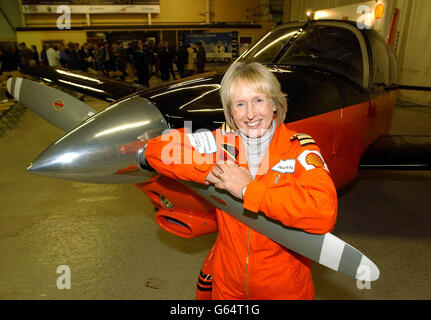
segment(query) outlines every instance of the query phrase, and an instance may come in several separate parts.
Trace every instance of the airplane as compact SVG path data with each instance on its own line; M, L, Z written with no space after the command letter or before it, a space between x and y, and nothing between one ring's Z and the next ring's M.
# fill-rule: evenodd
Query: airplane
M214 130L224 124L224 114L218 94L223 72L211 72L197 75L145 90L134 85L76 71L44 66L34 66L23 69L23 73L47 84L42 94L35 95L39 87L24 79L12 78L8 80L8 91L21 103L68 133L35 159L28 168L30 172L58 178L95 183L133 183L148 196L157 211L156 220L160 227L171 233L184 238L193 238L217 231L215 207L232 200L215 193L205 195L200 188L147 171L140 161L141 152L149 139L160 135L164 130L186 127L193 131L202 128ZM256 61L262 63L275 74L287 96L288 112L285 121L290 129L311 135L321 150L338 190L353 180L361 168L389 168L430 169L430 137L404 137L388 135L399 89L422 89L417 87L398 84L398 69L395 55L376 30L358 27L356 22L337 20L310 20L282 25L270 31L251 48L240 56L236 61ZM112 102L106 109L98 113L82 102L52 87L53 84ZM196 291L198 299L209 299L211 290L211 248L200 273Z

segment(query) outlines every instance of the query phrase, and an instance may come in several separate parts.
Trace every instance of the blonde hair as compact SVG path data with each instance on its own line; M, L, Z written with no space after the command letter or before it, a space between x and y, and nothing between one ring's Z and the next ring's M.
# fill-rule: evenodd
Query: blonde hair
M236 62L229 67L221 82L221 86L219 91L224 111L226 122L234 131L238 130L233 118L231 110L231 100L234 87L238 80L242 80L253 86L253 88L262 93L273 102L276 114L276 119L278 126L284 121L287 111L287 104L286 95L281 90L280 84L274 74L267 69L264 65L256 62L249 63L241 62Z

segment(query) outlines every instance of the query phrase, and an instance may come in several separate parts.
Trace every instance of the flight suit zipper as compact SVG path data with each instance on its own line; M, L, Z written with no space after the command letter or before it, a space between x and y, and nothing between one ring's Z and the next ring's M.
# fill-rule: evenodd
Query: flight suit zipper
M246 241L247 247L247 253L245 269L245 292L248 299L250 299L248 289L247 278L248 280L248 273L249 255L249 244L250 228L248 228L247 231L247 243Z

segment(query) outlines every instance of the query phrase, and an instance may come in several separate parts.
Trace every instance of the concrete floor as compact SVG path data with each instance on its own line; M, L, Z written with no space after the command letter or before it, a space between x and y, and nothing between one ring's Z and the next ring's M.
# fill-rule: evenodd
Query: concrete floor
M159 228L154 219L154 210L146 196L132 185L107 185L87 184L46 178L27 173L25 168L45 148L62 136L63 132L49 124L27 109L19 123L0 138L0 299L194 299L197 276L204 258L215 239L215 234L194 239L183 239L170 234ZM381 279L372 283L370 289L358 289L356 281L315 263L312 265L317 299L431 299L431 275L429 269L431 262L431 172L362 171L354 182L339 195L339 216L334 233L363 252L380 267ZM394 134L431 134L431 107L404 106L396 109L392 130ZM71 289L57 289L57 267L67 264L71 273ZM107 104L87 97L86 102L100 110Z

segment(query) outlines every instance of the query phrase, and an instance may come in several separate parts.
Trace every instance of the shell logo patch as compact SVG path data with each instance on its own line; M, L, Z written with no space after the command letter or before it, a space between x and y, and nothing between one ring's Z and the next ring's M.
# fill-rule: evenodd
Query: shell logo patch
M318 154L314 153L310 153L306 156L305 160L307 164L312 165L313 165L318 168L324 167L324 163L323 160Z
M64 106L64 101L61 99L56 99L53 103L54 108L57 110L61 110Z
M305 150L299 155L297 159L300 163L307 171L312 169L321 168L326 169L329 173L329 170L320 153L316 150Z

